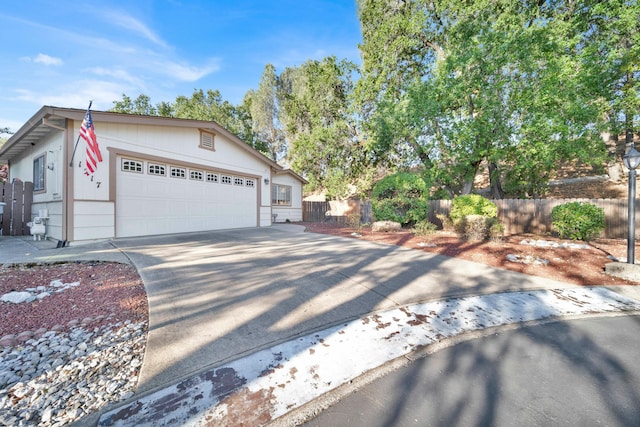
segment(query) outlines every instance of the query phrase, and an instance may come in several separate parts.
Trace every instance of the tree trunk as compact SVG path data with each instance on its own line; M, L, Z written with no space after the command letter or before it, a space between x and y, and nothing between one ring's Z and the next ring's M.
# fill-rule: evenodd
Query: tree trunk
M472 179L465 179L462 189L461 194L464 195L470 194L473 189L474 180Z
M607 149L607 172L611 181L617 182L622 180L624 173L620 160L624 153L625 144L620 144L618 134L613 130L610 132L603 132L601 135Z
M475 179L479 166L481 162L477 161L470 165L470 170L471 174L467 174L463 183L461 194L463 195L470 194L473 189Z
M488 167L490 182L491 198L496 199L504 199L504 193L503 189L501 185L501 180L499 168L495 162L490 162Z

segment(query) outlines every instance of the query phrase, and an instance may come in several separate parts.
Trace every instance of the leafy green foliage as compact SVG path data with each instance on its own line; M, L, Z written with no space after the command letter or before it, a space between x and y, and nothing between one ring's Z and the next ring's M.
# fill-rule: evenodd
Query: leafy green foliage
M378 221L390 221L397 222L401 224L412 224L420 221L426 219L428 212L428 187L423 178L418 175L410 173L399 173L390 175L376 183L372 192L372 210L374 218Z
M413 231L417 236L425 238L430 236L437 232L437 226L433 223L425 219L420 221L416 222L413 228Z
M131 114L153 116L159 115L158 106L154 106L151 102L150 97L144 94L140 94L137 98L133 100L124 93L121 100L113 102L114 106L110 110L114 112Z
M484 217L493 218L497 217L497 207L495 203L488 199L476 194L469 195L464 195L456 197L452 200L450 215L451 220L456 223L462 220L467 216L472 215L479 215Z
M604 210L590 203L575 202L571 202L555 206L552 210L551 216L553 228L557 231L562 238L569 238L573 240L582 240L587 241L592 239L598 235L605 227L605 221Z
M599 133L605 117L628 86L635 87L625 99L638 99L638 42L625 51L606 38L637 40L637 25L628 25L640 19L638 2L626 2L622 0L533 2L516 0L482 0L463 2L456 0L391 2L375 0L360 0L359 13L363 34L362 52L365 71L355 93L365 119L364 128L368 135L367 146L377 164L410 166L420 162L428 170L434 183L452 196L471 193L475 175L487 164L493 197L502 198L506 189L512 196L529 197L544 194L547 183L560 160L575 159L597 164L604 160L605 152ZM631 79L623 77L622 63L635 67Z
M351 112L351 96L353 89L353 81L357 68L353 63L333 57L328 57L321 60L310 60L297 67L286 68L279 78L280 119L289 145L287 159L293 168L304 175L309 182L308 190L326 188L329 197L339 199L351 193L350 186L368 184L367 190L371 188L370 180L361 180L372 175L361 168L364 153L358 142L356 131L356 119Z
M264 142L268 150L269 157L274 161L278 161L282 159L286 152L286 141L282 127L279 121L279 114L280 108L278 96L278 78L275 72L275 67L271 64L266 64L257 90L251 90L245 95L245 100L249 108L253 132L257 135L258 139Z

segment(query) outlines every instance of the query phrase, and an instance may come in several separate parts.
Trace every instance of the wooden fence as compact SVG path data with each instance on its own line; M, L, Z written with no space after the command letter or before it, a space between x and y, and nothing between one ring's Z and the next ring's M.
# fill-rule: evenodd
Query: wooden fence
M30 231L27 222L31 221L31 212L33 200L33 183L29 182L15 181L12 183L0 183L0 202L7 203L3 207L3 213L1 217L0 228L3 236L10 236L29 235Z
M628 231L628 201L624 199L536 199L530 200L510 199L492 200L498 206L498 217L504 225L506 234L514 234L529 233L544 235L552 231L551 211L555 205L571 202L585 202L593 204L604 210L606 227L601 236L607 238L626 239ZM350 201L350 209L339 209L340 204L345 202L331 202L303 202L303 220L311 222L331 221L341 223L348 223L347 216L359 214L361 223L372 223L371 201ZM443 225L436 216L440 214L448 215L451 205L451 200L431 200L429 210L428 219L439 226ZM636 217L640 219L640 201L636 205Z

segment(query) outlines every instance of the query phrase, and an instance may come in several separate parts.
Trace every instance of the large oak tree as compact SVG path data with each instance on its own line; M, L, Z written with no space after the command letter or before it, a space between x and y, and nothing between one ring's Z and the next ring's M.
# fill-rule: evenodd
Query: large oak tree
M620 8L624 6L626 15L637 16L638 2L614 0L604 2L588 1L479 0L473 1L443 0L436 2L424 0L361 0L358 5L363 34L364 73L356 91L369 137L368 143L377 161L391 165L413 166L421 164L448 195L469 193L481 165L488 167L493 197L503 197L505 188L510 194L530 197L542 194L559 160L577 160L600 163L605 150L600 135L604 112L616 105L610 83L625 79L612 65L621 59L605 41L619 19ZM637 55L628 50L628 62L637 62ZM601 41L598 50L592 47L591 42L596 39ZM602 59L602 49L613 56ZM637 97L637 86L630 91Z

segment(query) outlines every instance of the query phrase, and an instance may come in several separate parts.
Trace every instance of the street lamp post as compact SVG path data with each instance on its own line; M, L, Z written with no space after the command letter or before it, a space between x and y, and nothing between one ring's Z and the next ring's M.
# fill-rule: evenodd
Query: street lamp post
M632 144L627 152L623 157L623 162L625 166L629 171L628 198L628 231L627 254L627 263L634 264L635 248L635 211L636 189L636 169L640 164L640 152L637 151L634 144Z

